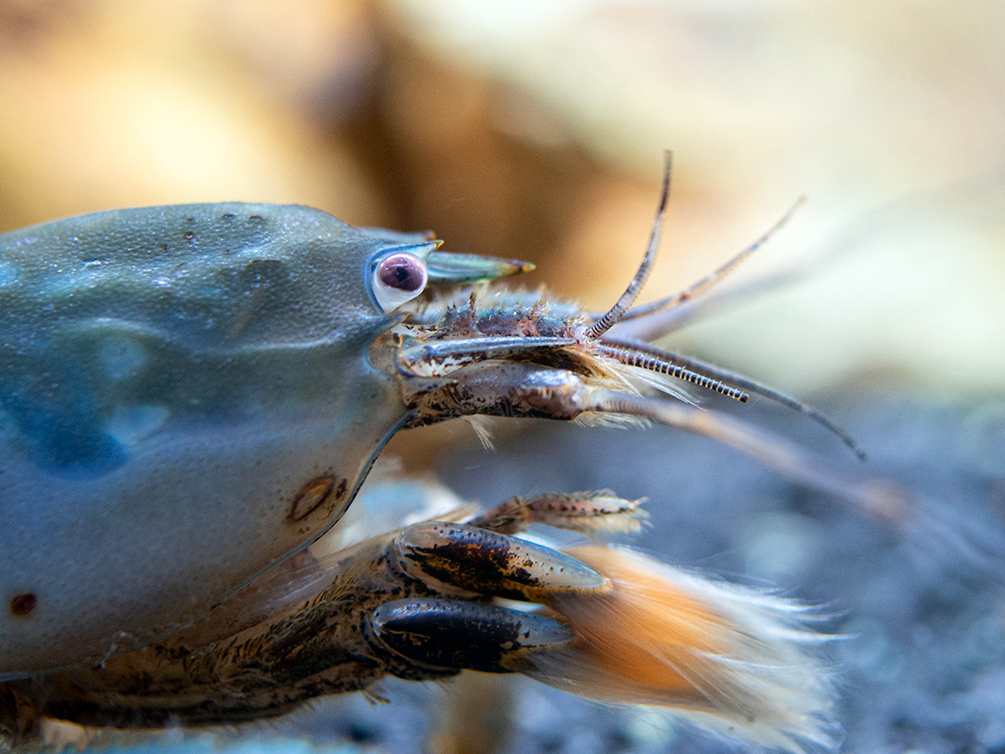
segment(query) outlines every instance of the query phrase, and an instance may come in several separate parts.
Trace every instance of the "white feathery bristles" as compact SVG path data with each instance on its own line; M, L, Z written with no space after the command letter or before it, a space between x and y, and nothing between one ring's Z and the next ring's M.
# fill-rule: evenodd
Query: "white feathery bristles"
M670 708L706 727L763 745L801 754L809 749L833 749L837 746L839 729L833 718L835 694L828 667L816 654L820 644L833 637L814 632L807 625L815 615L798 602L686 573L627 549L589 546L568 549L567 553L596 569L610 580L611 590L602 594L556 594L546 602L565 619L579 637L570 646L533 654L534 669L526 672L535 679L582 696L611 703L651 705Z
M675 378L656 372L646 370L636 367L623 366L629 377L637 380L660 392L693 406L698 406L702 403L692 392L688 390Z

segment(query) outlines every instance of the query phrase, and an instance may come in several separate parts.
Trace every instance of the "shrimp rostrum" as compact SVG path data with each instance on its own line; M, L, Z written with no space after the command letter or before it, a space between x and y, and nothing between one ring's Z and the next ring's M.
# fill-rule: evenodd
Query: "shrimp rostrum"
M632 551L596 544L559 550L519 537L532 522L591 534L634 528L642 516L637 504L606 493L557 494L510 500L482 513L464 510L315 555L307 548L340 520L387 440L397 431L457 417L494 416L621 421L628 417L677 427L721 440L795 479L868 502L874 490L778 436L691 403L682 383L744 401L755 392L796 408L855 445L819 412L745 378L622 336L612 327L699 294L753 249L685 293L644 309L631 309L656 256L669 189L669 159L659 209L642 266L612 310L595 316L543 293L512 292L491 281L530 267L522 262L441 252L431 236L351 227L322 212L302 207L229 203L120 210L70 218L0 235L0 329L0 597L0 746L32 745L47 718L117 728L223 724L276 716L318 695L368 689L388 674L410 680L440 679L468 670L522 673L570 692L609 702L665 706L767 745L789 749L832 744L831 688L805 608L791 601L682 572Z

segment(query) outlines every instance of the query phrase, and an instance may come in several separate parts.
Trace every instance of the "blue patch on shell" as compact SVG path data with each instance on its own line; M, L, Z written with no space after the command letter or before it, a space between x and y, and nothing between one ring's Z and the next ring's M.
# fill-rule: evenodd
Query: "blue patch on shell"
M11 446L22 451L43 471L62 477L77 479L96 478L109 473L125 463L129 455L125 448L104 430L104 422L94 406L89 406L85 391L78 390L58 403L43 399L32 398L21 391L7 389L0 393L0 405L17 425L20 435L11 440Z

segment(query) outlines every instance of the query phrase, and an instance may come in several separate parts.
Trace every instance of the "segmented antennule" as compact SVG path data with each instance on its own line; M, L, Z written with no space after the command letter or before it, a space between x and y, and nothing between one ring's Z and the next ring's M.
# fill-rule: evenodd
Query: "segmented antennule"
M725 383L649 353L644 353L634 349L603 344L594 346L597 350L623 364L674 377L715 392L743 403L748 402L749 394Z
M721 281L761 247L787 223L806 200L806 196L801 196L779 221L758 239L707 276L682 291L662 299L643 305L624 313L621 321L637 319L655 314L675 307L702 294Z
M644 257L633 279L623 294L612 308L587 328L584 334L587 340L594 341L598 339L619 321L631 307L644 286L656 257L661 238L663 224L668 203L672 162L672 153L666 150L661 196Z
M868 460L866 454L849 434L823 413L811 406L740 374L691 358L669 352L647 343L631 340L605 339L593 347L622 363L645 368L647 363L665 363L673 369L691 372L710 382L706 384L681 375L680 378L746 402L748 395L743 390L761 396L800 413L822 426L837 437L862 461ZM733 383L728 389L743 394L742 398L717 388L716 384ZM652 369L674 377L679 376L675 372ZM629 363L628 358L634 359L636 363Z

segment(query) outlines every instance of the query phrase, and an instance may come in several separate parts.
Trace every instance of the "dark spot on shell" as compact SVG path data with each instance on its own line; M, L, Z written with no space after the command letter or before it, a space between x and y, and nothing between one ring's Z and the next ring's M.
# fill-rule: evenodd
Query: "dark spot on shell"
M234 213L225 213L221 215L221 219L230 219L236 216L235 215Z
M185 240L187 241L191 241L195 238L195 234L194 231L185 231L184 236Z
M257 215L249 215L249 220L260 220L264 221L264 217L256 214Z
M10 601L10 611L13 616L20 617L26 616L34 610L37 604L37 599L35 593L25 593L14 596Z
M289 522L300 522L317 511L321 511L321 517L326 520L334 513L335 507L347 492L348 484L346 479L332 476L319 476L306 483L297 494L294 499L288 517Z

